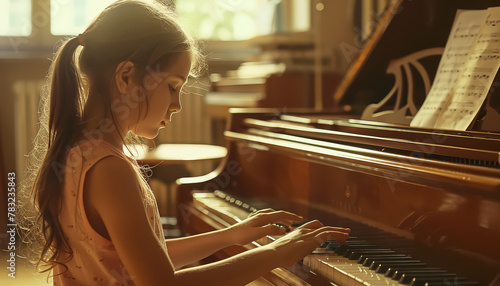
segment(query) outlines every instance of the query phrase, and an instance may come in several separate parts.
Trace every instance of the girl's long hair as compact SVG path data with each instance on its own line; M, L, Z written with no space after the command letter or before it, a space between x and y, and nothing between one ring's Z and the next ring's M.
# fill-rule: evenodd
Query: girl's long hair
M74 145L84 131L85 104L89 96L99 96L107 114L111 116L116 128L117 122L111 106L110 95L115 87L113 77L116 67L123 61L132 61L143 78L151 70L163 69L173 62L180 52L190 52L194 68L191 73L195 75L202 70L202 57L196 42L184 33L177 23L174 14L165 6L154 1L132 0L122 0L111 4L89 26L80 37L75 37L64 42L55 56L47 77L41 96L39 130L34 141L34 148L28 157L28 169L18 194L18 221L20 236L27 245L25 254L30 261L36 262L39 270L43 272L50 270L59 264L67 268L65 262L72 258L72 250L64 234L58 218L62 205L65 164L65 152ZM137 142L138 137L130 133L120 134L125 144Z

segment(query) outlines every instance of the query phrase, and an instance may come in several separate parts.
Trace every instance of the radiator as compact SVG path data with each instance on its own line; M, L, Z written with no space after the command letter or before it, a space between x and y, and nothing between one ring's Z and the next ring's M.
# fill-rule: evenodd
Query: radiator
M32 142L35 137L38 130L38 109L41 89L43 84L43 80L19 80L14 83L13 88L15 98L14 102L15 114L14 122L15 134L15 159L17 174L19 174L19 179L22 179L27 166L27 155L33 148Z

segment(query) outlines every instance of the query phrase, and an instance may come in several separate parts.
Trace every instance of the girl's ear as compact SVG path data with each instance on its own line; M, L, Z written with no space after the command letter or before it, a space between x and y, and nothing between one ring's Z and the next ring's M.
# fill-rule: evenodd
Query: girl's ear
M133 85L135 70L135 64L130 61L123 61L116 67L115 74L115 80L117 89L121 94L125 94Z

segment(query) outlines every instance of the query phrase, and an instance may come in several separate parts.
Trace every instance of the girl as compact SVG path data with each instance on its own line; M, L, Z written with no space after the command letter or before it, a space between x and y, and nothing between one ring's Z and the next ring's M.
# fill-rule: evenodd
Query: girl
M164 240L155 200L136 162L122 154L123 145L129 143L134 134L152 139L170 121L171 115L181 110L180 92L188 77L199 71L201 57L193 40L183 32L167 7L154 2L123 0L111 5L80 35L67 41L60 49L53 63L49 76L48 117L41 117L41 123L48 119L38 135L36 140L46 140L46 145L38 145L33 155L42 154L40 167L34 170L36 177L32 180L33 204L37 219L32 225L27 238L39 235L42 239L38 262L48 266L45 270L53 270L53 285L245 285L274 268L295 263L329 238L345 243L349 229L325 227L318 221L311 222L270 244L215 263L178 270L185 266L232 244L244 245L265 235L284 234L284 229L271 224L277 222L289 225L303 218L284 211L262 210L240 223L223 230L178 239Z

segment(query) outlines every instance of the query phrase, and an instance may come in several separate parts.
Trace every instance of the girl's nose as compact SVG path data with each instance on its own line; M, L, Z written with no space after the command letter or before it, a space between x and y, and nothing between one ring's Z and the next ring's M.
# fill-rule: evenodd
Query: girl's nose
M181 101L180 100L180 96L179 96L174 99L176 100L173 100L170 106L170 109L172 113L177 113L181 111L182 107Z
M180 103L180 102L176 103L172 103L169 108L170 117L171 115L172 117L172 115L181 111L182 107Z

